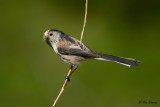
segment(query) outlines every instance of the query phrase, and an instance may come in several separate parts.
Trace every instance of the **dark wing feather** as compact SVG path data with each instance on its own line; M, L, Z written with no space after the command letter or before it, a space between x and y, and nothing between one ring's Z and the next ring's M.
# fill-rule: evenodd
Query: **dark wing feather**
M87 52L87 53L80 49L70 48L69 49L65 48L59 48L57 49L60 54L65 55L73 55L82 57L87 58L95 58L95 57L94 53L90 52L91 53Z

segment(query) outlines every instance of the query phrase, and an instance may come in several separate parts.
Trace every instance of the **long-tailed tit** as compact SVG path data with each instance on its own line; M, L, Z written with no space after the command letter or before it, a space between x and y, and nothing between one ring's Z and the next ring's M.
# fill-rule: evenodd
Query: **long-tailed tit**
M140 61L130 58L125 58L117 56L115 56L107 54L98 53L92 50L83 44L83 43L76 39L66 34L61 31L54 29L50 29L52 30L47 30L44 34L44 38L48 45L53 48L56 53L57 54L61 57L63 61L69 63L71 66L71 72L72 72L69 76L65 77L69 80L70 75L74 72L80 62L87 59L95 59L109 61L115 62L129 67L132 66L137 66Z

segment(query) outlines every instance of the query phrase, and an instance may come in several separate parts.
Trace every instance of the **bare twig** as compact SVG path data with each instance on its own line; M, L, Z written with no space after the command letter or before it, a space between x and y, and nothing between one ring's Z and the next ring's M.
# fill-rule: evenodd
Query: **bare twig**
M68 82L68 78L66 78L59 93L54 102L52 106L53 107L55 107L57 103L57 102L64 91L65 87L66 87ZM82 30L81 35L80 41L82 42L84 31L86 23L87 13L88 4L88 0L86 0L85 7L85 14L83 26ZM71 70L70 68L66 77L70 76L72 72L72 67Z
M57 102L62 94L68 82L68 79L66 78L59 93L52 106L53 107L55 107ZM68 77L71 73L71 69L70 68L66 77Z
M88 0L86 0L85 7L85 13L83 26L81 34L80 41L82 42L84 32L86 23L87 16L88 6Z

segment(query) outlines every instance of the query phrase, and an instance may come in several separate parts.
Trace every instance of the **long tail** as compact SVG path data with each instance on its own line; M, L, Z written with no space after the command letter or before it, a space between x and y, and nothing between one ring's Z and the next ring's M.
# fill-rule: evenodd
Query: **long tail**
M137 60L130 58L125 58L117 56L110 55L106 54L97 53L97 54L95 59L108 61L112 61L118 63L129 67L132 66L137 66L140 61L138 60Z

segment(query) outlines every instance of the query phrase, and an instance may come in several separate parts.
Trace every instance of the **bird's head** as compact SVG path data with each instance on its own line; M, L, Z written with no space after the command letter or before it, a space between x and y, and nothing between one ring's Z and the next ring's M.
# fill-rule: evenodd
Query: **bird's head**
M60 36L62 32L58 30L54 29L50 29L52 30L48 30L44 33L44 37L43 37L47 44L52 47L52 46L56 41L59 36L60 38Z

